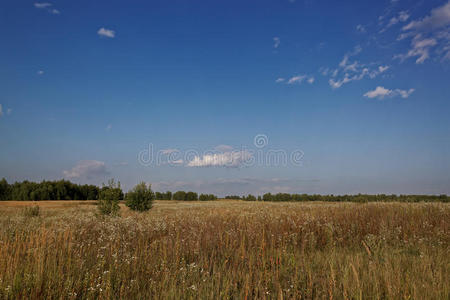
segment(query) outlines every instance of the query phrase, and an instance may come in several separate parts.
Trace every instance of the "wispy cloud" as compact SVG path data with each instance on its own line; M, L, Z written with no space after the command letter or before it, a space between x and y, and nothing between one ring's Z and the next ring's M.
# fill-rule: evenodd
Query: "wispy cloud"
M309 83L309 84L313 84L315 80L315 79L312 75L308 75L302 74L300 75L296 75L291 77L287 79L280 77L275 80L276 83L284 83L290 85L295 85L295 84L299 85L303 83L305 81Z
M416 20L411 22L402 28L404 31L411 30L415 30L424 31L431 30L443 27L450 24L450 1L442 6L432 9L430 15L427 16L420 20Z
M37 70L37 75L43 75L44 73L44 71L43 70L39 70L38 72Z
M286 82L289 84L300 84L305 80L307 76L305 75L297 75L292 77Z
M58 9L52 8L53 6L53 4L48 2L38 2L34 3L34 6L39 9L43 9L50 13L51 14L60 14L60 11Z
M305 81L309 83L310 84L314 83L315 80L313 76L311 75L306 75L302 74L304 75L297 75L293 76L286 81L287 84L292 85L296 84L300 85L301 84ZM285 81L284 79L276 82L281 82Z
M366 29L363 25L359 24L356 26L356 30L361 33L365 33L366 31Z
M403 33L399 35L398 40L412 38L411 43L411 47L407 53L395 55L394 58L398 58L402 61L412 57L416 57L416 63L421 64L431 57L432 53L445 60L450 58L450 0L447 3L439 7L432 9L429 15L421 19L412 21L402 28Z
M40 8L40 9L44 8L48 8L52 6L52 4L47 2L43 2L45 3L34 3L34 5L36 8Z
M111 131L112 127L112 124L108 124L105 129L107 131Z
M397 15L391 18L385 27L380 30L380 34L381 33L385 31L391 27L397 24L402 22L406 22L409 19L410 15L408 11L400 11Z
M101 36L109 38L114 38L115 36L115 31L110 29L107 29L103 27L101 28L97 31L97 33L100 37Z
M2 104L0 104L0 117L2 117L5 113L5 112L3 108ZM12 113L12 109L11 108L7 108L9 109L6 109L6 115L10 115Z
M421 64L425 62L430 56L430 52L432 48L438 44L437 40L434 38L424 38L420 33L412 39L411 44L411 49L407 53L403 54L394 55L394 59L398 58L402 61L412 57L417 57L416 64Z
M276 50L280 45L280 38L278 37L274 37L273 40L274 43L273 46Z
M321 73L325 76L330 74L329 84L334 90L343 86L343 85L353 81L358 81L363 79L367 77L371 79L376 77L389 69L389 66L378 65L374 70L373 65L375 64L365 64L361 63L357 60L351 61L351 57L358 55L362 50L361 46L356 46L352 51L344 55L343 59L339 62L339 68L332 71L328 69L323 69ZM341 74L340 78L335 78L339 75L337 74Z
M373 99L373 98L382 99L386 98L387 97L394 97L399 96L403 98L407 98L416 90L412 88L408 90L395 89L393 90L387 89L381 86L378 86L375 90L369 91L363 95L365 96L365 97Z
M108 175L109 173L104 162L100 161L92 160L84 160L80 161L70 170L63 171L64 177L71 179L80 179L78 178L92 179L98 177L103 177Z

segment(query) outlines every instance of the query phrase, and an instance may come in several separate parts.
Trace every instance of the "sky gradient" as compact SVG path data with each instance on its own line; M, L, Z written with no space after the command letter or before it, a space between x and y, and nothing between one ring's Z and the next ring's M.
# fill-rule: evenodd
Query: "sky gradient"
M0 176L10 181L56 179L65 178L75 182L100 184L113 176L128 189L140 181L150 182L157 191L192 190L220 195L277 192L334 194L361 193L450 194L450 1L411 1L405 0L365 1L282 0L278 1L54 1L50 2L4 1L0 3ZM151 147L155 162L143 159ZM273 161L273 155L286 156L286 162ZM255 144L255 137L262 138L263 145Z

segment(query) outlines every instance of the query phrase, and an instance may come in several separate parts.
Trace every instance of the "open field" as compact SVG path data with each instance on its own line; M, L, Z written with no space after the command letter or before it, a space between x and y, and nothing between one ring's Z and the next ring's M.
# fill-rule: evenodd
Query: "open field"
M19 298L104 299L108 298L233 299L271 298L276 299L324 298L331 299L450 299L450 204L440 203L282 203L269 203L230 201L191 202L157 201L151 212L135 213L122 206L120 217L98 217L93 202L79 202L49 201L36 203L40 206L39 216L32 217L24 213L24 207L35 203L21 202L0 202L0 298Z

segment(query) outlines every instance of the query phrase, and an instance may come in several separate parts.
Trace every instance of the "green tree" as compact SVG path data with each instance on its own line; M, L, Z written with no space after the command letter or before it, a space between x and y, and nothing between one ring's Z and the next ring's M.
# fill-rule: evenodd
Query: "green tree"
M103 186L99 194L98 204L98 208L101 214L108 215L117 215L119 211L120 207L118 202L123 199L123 193L119 181L116 183L113 178L109 181L107 186Z
M256 197L250 194L246 197L244 195L243 199L246 201L255 201L257 200Z
M178 191L173 194L173 200L184 201L186 197L186 192L182 191Z
M197 198L201 201L204 201L217 200L217 196L216 196L212 194L200 194L199 198Z
M188 201L197 201L198 199L198 194L194 192L190 191L186 193L186 197L185 200Z
M151 189L151 185L147 186L145 182L142 182L138 184L131 190L126 194L126 204L130 209L138 211L146 211L151 209L152 207L155 196Z

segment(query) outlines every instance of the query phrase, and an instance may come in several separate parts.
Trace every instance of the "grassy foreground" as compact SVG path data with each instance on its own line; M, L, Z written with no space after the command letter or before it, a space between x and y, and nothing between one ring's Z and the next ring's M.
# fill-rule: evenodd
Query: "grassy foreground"
M28 298L89 299L153 299L158 298L181 299L312 299L450 299L450 204L438 203L366 203L264 203L229 201L182 203L158 201L150 212L139 214L122 207L120 217L104 218L96 216L95 206L90 203L52 203L40 202L41 208L38 216L33 217L24 211L23 202L0 202L0 298L13 299Z

